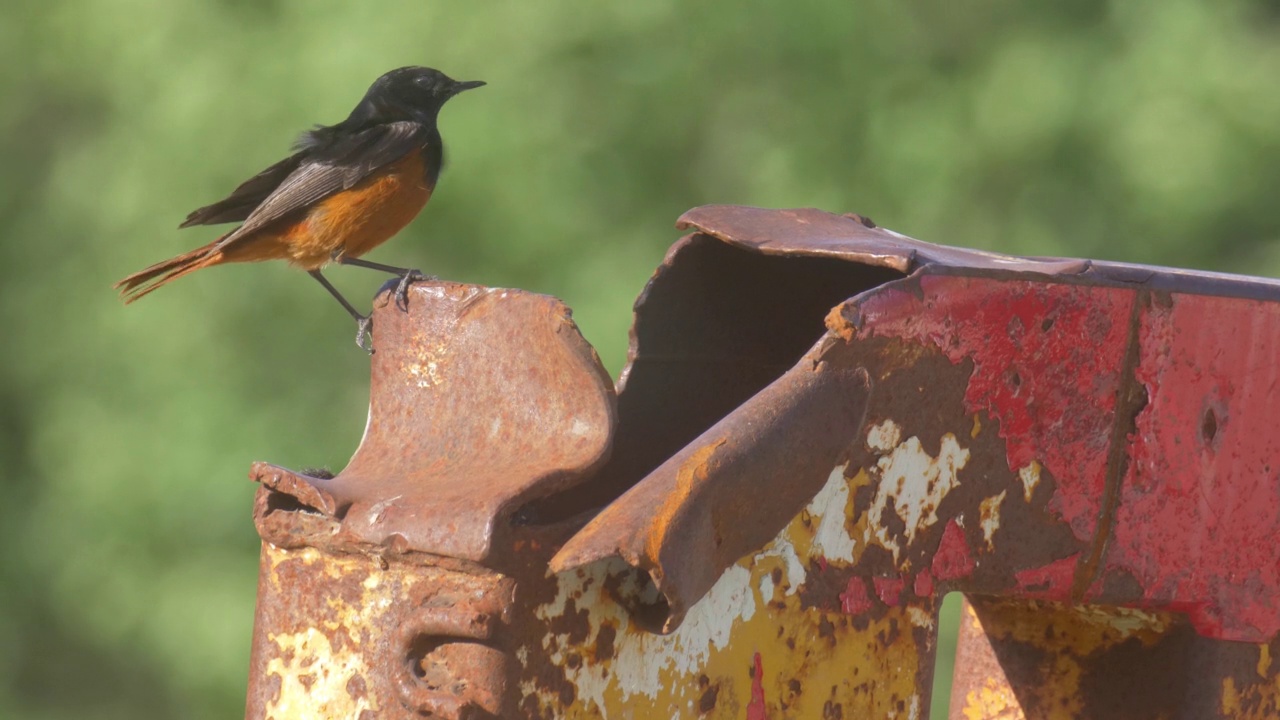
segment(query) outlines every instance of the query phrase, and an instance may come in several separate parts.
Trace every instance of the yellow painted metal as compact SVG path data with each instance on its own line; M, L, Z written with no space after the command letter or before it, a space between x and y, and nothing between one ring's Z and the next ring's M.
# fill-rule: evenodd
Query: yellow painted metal
M1228 718L1258 720L1280 717L1280 674L1272 661L1274 644L1228 643L1196 636L1183 617L1170 613L1154 613L1121 608L985 598L964 604L950 716L955 720L1077 720L1081 718L1132 716L1123 708L1145 708L1143 718Z
M837 468L823 494L829 505L812 505L796 516L766 547L729 568L674 632L661 636L638 627L618 596L644 593L636 574L620 560L598 562L557 577L558 596L535 612L552 632L542 639L543 647L523 647L517 655L525 661L542 654L551 664L565 669L565 679L572 692L526 680L521 690L526 699L536 697L540 717L569 718L861 718L926 718L932 665L936 611L932 597L919 598L903 590L904 603L857 614L821 608L805 593L826 592L828 599L871 602L866 595L840 587L820 588L826 577L855 562L815 543L824 523L835 523L850 551L854 548L848 533L860 533L865 527L851 522L852 490L869 483L864 470L846 480L843 467Z

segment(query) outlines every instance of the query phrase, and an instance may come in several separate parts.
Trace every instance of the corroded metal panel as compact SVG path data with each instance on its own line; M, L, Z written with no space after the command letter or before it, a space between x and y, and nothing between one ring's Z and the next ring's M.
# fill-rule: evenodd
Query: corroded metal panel
M1280 642L1257 643L1223 642L1197 634L1183 615L1095 605L1073 606L1041 601L974 599L963 611L950 714L955 720L1035 718L1088 718L1098 720L1192 720L1202 718L1236 718L1258 720L1280 716L1280 677L1272 662Z
M312 715L569 718L923 718L928 716L939 600L950 590L969 596L951 708L956 718L1273 718L1280 611L1280 548L1264 539L1280 530L1280 434L1266 430L1280 400L1280 282L1080 260L1018 258L925 244L853 216L712 206L687 213L681 225L696 232L677 242L638 301L632 348L616 396L560 304L528 294L446 285L416 286L408 315L380 307L370 427L353 464L331 481L260 464L259 528L265 542L250 705L252 717Z
M433 717L449 719L507 717L514 711L512 643L528 625L514 621L521 580L534 577L543 582L551 547L562 543L567 529L554 521L533 527L522 506L576 484L608 457L614 424L614 393L593 350L583 341L564 306L552 298L514 291L434 283L413 285L407 313L396 308L385 291L374 306L378 349L373 358L370 414L364 438L347 468L333 478L256 463L250 476L260 484L254 514L263 545L246 717L281 720L339 717L356 719Z
M363 720L424 714L436 717L462 717L467 713L501 713L504 699L507 658L502 651L489 645L496 627L506 624L515 582L494 573L460 572L436 567L420 558L401 557L383 564L361 555L333 555L311 547L283 548L264 543L251 673L252 683L247 716L262 718L349 718Z

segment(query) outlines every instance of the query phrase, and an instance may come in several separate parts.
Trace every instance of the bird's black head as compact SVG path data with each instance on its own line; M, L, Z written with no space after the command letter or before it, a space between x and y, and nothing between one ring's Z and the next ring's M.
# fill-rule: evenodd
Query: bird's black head
M434 124L437 114L445 102L460 92L485 85L482 81L455 81L436 69L421 67L403 67L384 74L373 83L360 103L353 111L348 121L356 120L389 122L404 120L411 120L427 124Z

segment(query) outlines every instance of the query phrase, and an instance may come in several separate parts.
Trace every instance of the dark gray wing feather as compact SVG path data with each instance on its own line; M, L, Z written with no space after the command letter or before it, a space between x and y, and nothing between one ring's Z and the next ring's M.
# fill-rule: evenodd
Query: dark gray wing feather
M212 225L230 222L244 221L281 183L290 174L296 170L306 152L295 153L295 154L269 167L241 184L226 198L218 202L198 209L189 214L179 228L184 228L199 225Z
M223 248L237 240L308 207L330 195L354 186L377 169L398 160L427 143L431 135L431 129L418 123L405 121L377 125L361 132L337 140L327 146L309 149L298 154L306 157L245 217L244 224L219 241L217 248Z

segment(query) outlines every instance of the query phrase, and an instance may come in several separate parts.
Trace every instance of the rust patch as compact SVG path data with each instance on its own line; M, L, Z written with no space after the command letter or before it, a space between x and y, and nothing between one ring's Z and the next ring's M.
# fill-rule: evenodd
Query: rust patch
M719 685L710 683L704 675L701 679L705 686L698 700L698 711L700 715L708 714L714 710L719 692Z
M266 539L296 546L327 523L339 525L346 544L414 551L473 562L485 561L493 544L492 532L510 527L505 521L532 500L578 485L608 458L616 420L614 387L597 357L573 324L568 308L553 298L520 291L437 282L412 284L407 313L388 302L389 292L380 293L373 309L380 351L373 356L369 421L362 442L346 468L329 480L261 464L255 466L253 478L323 517L297 512L283 513L260 530ZM555 518L526 516L522 520L544 522Z
M1104 492L1095 536L1092 540L1088 552L1082 555L1071 588L1071 598L1076 602L1081 602L1096 578L1114 523L1115 516L1129 462L1130 438L1136 431L1137 416L1147 403L1146 390L1135 376L1141 355L1140 332L1143 313L1150 307L1151 300L1149 292L1139 291L1134 299L1129 320L1125 352L1119 374L1119 382L1114 407L1114 417L1108 443Z
M604 622L601 625L596 637L594 656L597 662L606 662L612 659L614 654L614 644L616 636L616 628L612 623Z

